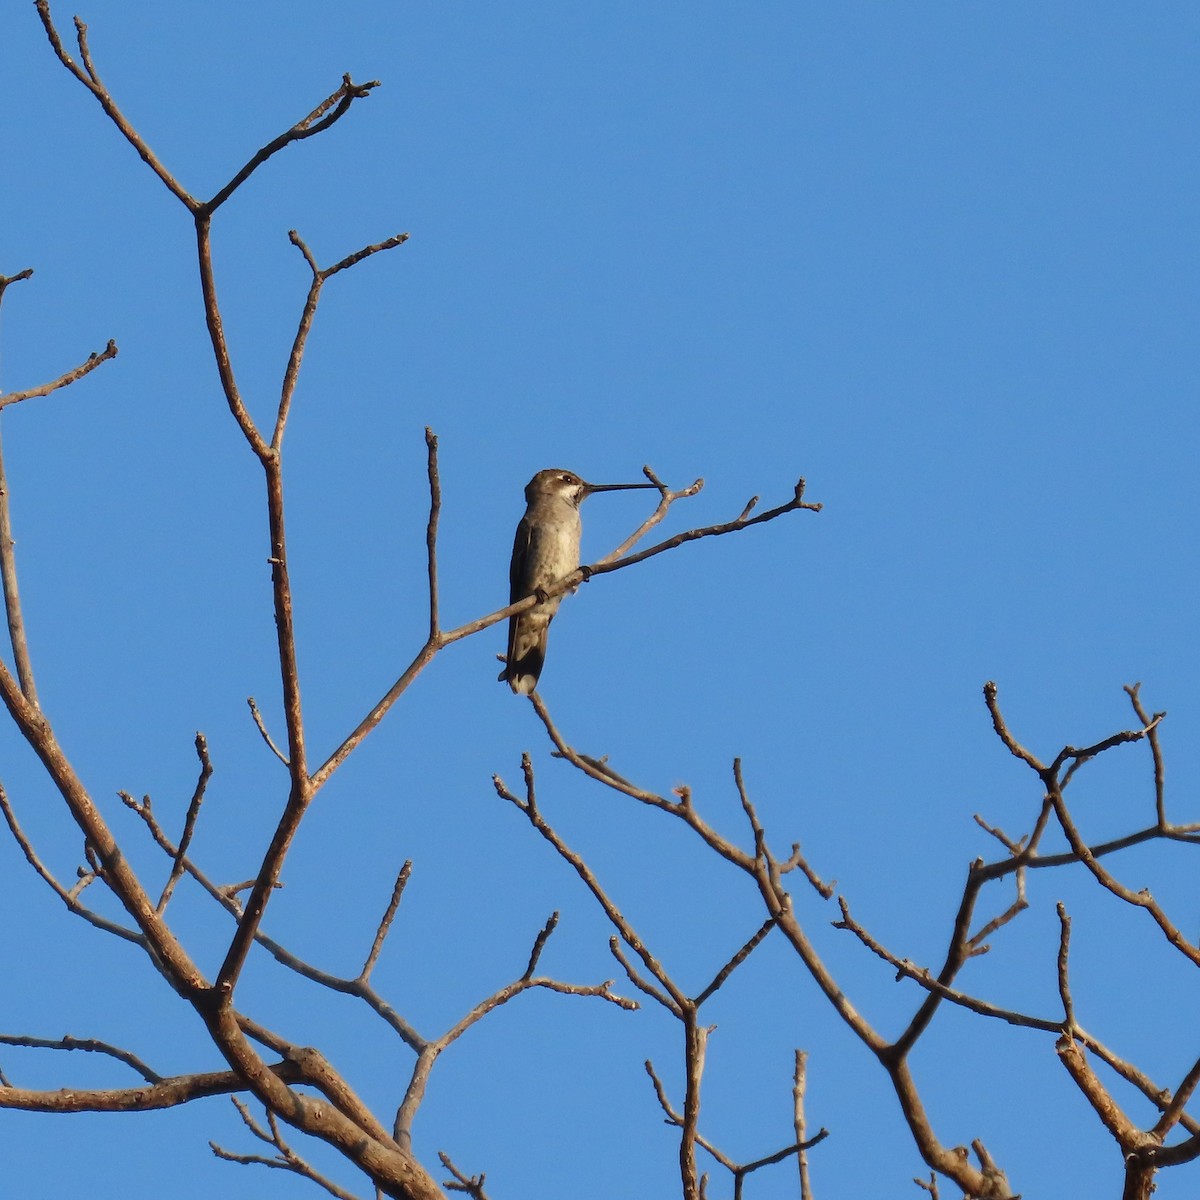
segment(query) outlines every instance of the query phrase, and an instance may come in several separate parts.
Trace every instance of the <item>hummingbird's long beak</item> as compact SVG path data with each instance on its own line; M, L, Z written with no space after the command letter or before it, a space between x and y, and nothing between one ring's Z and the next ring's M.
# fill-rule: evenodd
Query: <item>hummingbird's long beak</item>
M656 488L657 485L650 483L616 484L598 484L584 483L584 497L594 493L608 491Z

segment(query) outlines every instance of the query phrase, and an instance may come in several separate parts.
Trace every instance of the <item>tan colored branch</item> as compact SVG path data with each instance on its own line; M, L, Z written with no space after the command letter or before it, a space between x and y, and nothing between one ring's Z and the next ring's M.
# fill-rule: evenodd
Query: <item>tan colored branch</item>
M45 866L18 821L3 785L0 785L0 810L26 860L39 876L59 897L70 911L102 931L144 947L146 943L142 935L112 921L81 904L76 889L67 889Z
M76 36L82 67L67 53L52 19L48 0L36 0L37 11L54 52L63 65L96 99L122 135L169 190L193 213L199 208L199 202L189 194L167 169L120 110L100 79L91 57L87 36L89 28L79 18L75 18Z
M183 832L174 857L171 872L158 901L157 909L160 914L164 912L175 889L185 870L184 863L193 835L206 788L213 771L206 740L203 734L198 732L194 741L201 768L197 783L186 814Z
M340 85L311 112L257 151L237 173L202 208L210 215L231 196L262 165L286 146L313 136L327 129L348 112L354 101L366 97L372 90L380 85L380 81L374 80L361 84L354 84L349 74L345 74Z
M438 1157L442 1164L452 1175L452 1179L445 1181L444 1185L448 1191L461 1192L471 1197L471 1200L489 1200L483 1189L486 1177L484 1173L474 1176L470 1176L458 1169L447 1154L439 1152Z
M118 348L114 340L110 340L103 351L91 353L84 362L48 383L33 388L0 394L0 409L31 399L43 397L72 384L89 374L99 366L117 356Z
M0 1034L0 1044L16 1047L68 1051L79 1051L107 1056L123 1063L142 1077L147 1083L158 1085L163 1079L138 1057L131 1052L97 1039L81 1039L68 1035L55 1039L49 1039L23 1035Z
M246 1084L235 1071L223 1071L173 1077L131 1088L117 1089L61 1089L54 1091L38 1091L12 1087L0 1088L0 1109L54 1113L108 1112L147 1112L173 1107L202 1098L246 1090ZM267 1068L281 1081L299 1082L299 1073L292 1064L281 1062Z
M672 1012L679 1017L690 1002L607 894L595 874L580 855L570 848L538 810L531 791L523 801L512 793L498 776L493 776L493 782L498 794L521 811L540 834L573 869L600 905L612 925L670 999ZM529 756L523 754L523 765L528 780L532 778Z
M229 1151L212 1141L208 1143L215 1156L224 1161L242 1165L261 1165L269 1168L286 1170L314 1183L339 1200L356 1200L355 1196L318 1172L285 1141L274 1114L268 1110L267 1116L269 1131L263 1129L252 1117L247 1106L235 1097L231 1097L244 1123L256 1138L274 1147L279 1152L273 1159L258 1155L242 1154Z
M1127 1116L1105 1088L1090 1066L1077 1039L1068 1035L1063 1035L1055 1046L1060 1060L1081 1092L1091 1105L1099 1118L1116 1140L1126 1155L1146 1144L1147 1137Z
M636 1010L639 1006L637 1002L612 993L612 979L597 985L570 984L544 976L532 975L542 952L557 923L557 914L553 915L535 938L527 968L521 976L483 999L439 1037L425 1043L419 1053L405 1094L396 1114L393 1136L398 1144L406 1148L411 1145L412 1127L417 1112L423 1100L431 1072L442 1052L487 1015L527 991L540 988L566 995L605 1000L627 1011Z

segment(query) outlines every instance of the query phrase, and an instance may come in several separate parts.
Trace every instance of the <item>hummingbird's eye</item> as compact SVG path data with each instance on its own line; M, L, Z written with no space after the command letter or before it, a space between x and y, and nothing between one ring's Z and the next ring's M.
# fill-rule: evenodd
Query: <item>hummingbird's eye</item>
M563 473L560 477L562 481L570 483L574 481L572 475L568 473Z

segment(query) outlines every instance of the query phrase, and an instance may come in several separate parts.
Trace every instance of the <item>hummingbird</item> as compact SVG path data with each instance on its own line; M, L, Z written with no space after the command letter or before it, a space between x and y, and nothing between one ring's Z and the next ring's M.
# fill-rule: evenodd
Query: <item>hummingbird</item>
M526 510L517 528L510 568L510 604L538 594L541 603L510 618L506 666L497 678L507 681L513 693L527 695L534 690L544 664L549 626L562 601L562 594L545 598L544 591L577 569L580 564L581 519L579 509L583 500L593 493L656 487L651 483L619 484L589 484L570 471L554 468L539 471L525 488Z

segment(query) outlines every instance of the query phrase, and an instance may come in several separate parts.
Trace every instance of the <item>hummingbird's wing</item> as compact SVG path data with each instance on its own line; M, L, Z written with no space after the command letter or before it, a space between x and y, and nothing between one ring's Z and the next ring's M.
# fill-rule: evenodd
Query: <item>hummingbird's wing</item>
M510 603L514 603L532 593L530 564L531 524L526 516L521 518L516 531L512 556L510 564Z
M515 692L527 694L535 687L544 661L547 629L557 603L547 610L544 606L510 617L506 658L506 665L499 678L508 682ZM539 528L524 516L517 526L510 569L510 603L514 603L535 593L539 584L535 577Z

